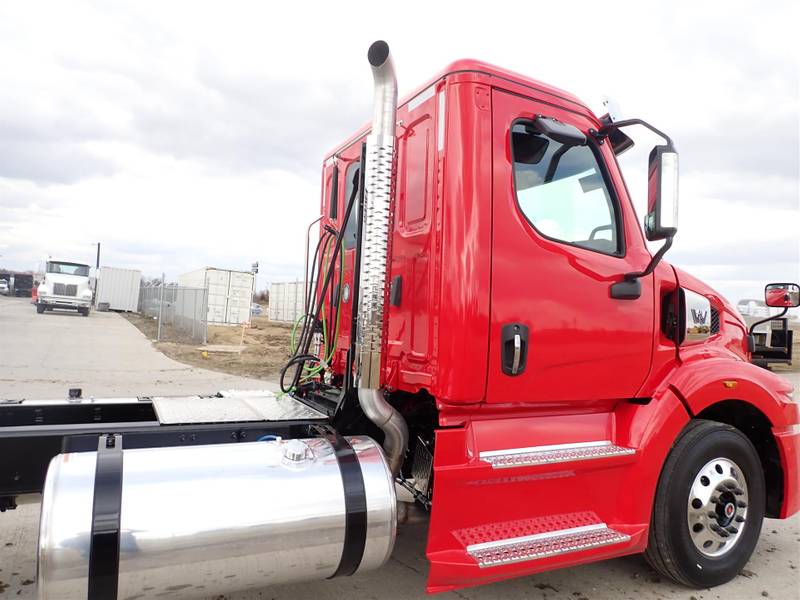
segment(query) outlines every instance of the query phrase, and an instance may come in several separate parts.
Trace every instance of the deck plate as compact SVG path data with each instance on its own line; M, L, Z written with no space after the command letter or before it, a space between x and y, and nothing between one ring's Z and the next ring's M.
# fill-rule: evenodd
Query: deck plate
M259 391L249 395L244 393L223 397L211 396L153 397L152 402L160 423L165 425L265 421L269 422L295 420L326 420L326 416L288 395L279 397L270 392Z

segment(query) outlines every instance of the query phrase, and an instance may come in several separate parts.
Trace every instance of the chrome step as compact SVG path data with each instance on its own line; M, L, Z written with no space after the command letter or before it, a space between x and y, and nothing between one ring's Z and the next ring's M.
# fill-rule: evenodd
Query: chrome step
M635 453L635 449L616 445L609 441L595 441L591 442L570 443L493 451L486 451L479 454L480 459L492 465L493 469L498 469L596 459L618 456L631 455Z
M466 550L477 562L480 568L490 567L513 563L540 559L562 554L581 551L629 541L631 536L610 529L603 523L596 524L531 535L469 545Z

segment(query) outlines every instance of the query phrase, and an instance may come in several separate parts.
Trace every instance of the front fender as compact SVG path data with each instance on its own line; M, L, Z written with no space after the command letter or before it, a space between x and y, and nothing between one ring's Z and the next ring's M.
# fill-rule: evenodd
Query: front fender
M791 389L791 383L771 372L746 362L723 357L705 359L684 363L673 372L669 379L669 385L682 399L693 416L698 414L708 407L718 402L735 399L751 404L766 416L774 429L784 429L800 423L800 405L791 401L785 392Z

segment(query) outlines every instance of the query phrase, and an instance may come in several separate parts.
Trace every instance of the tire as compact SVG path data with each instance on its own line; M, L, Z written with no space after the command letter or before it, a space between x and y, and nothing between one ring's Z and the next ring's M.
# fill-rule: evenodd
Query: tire
M45 308L44 305L40 304L37 304L36 306L36 310L38 314L42 314L45 312Z
M645 557L653 568L665 576L690 587L707 588L725 583L736 577L751 557L759 538L765 511L765 487L763 471L757 452L750 441L738 430L731 426L707 420L694 420L688 424L674 445L663 467L657 488ZM708 502L704 503L699 497L708 494Z
M87 308L79 308L78 311L82 316L87 317L89 316L89 309Z

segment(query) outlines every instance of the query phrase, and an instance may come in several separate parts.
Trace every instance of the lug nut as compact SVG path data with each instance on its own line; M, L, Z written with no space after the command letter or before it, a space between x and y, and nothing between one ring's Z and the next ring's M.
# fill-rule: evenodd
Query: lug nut
M738 533L738 529L732 526L728 526L727 528L726 526L726 531L730 533L730 534L734 534Z
M709 511L707 514L708 517L713 519L717 519L718 517L717 513L714 511Z
M717 532L721 537L726 538L730 536L730 534L726 531L725 530L720 528L721 529Z
M735 521L739 523L743 523L745 520L745 518L740 515L738 515L735 517Z
M719 498L715 496L711 496L709 500L712 504L717 504L719 500Z
M738 502L737 500L737 507L742 508L746 508L747 506L747 504L743 501L739 500Z

